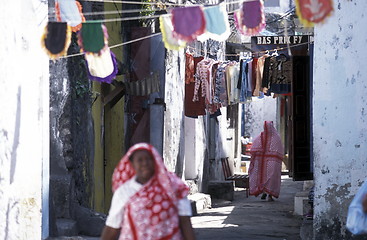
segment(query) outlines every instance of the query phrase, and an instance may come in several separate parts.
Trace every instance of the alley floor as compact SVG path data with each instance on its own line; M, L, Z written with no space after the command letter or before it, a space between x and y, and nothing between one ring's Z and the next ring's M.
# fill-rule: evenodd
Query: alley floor
M244 190L240 188L236 189L233 201L227 201L216 199L212 199L212 208L204 210L204 212L191 218L196 234L198 240L216 239L220 240L235 239L246 239L251 240L255 239L268 240L282 239L291 240L300 239L300 230L302 222L302 217L293 215L294 205L294 197L297 192L302 191L303 186L303 182L295 182L287 176L282 176L281 192L279 198L272 202L260 199L260 196L256 197L252 196L246 198Z

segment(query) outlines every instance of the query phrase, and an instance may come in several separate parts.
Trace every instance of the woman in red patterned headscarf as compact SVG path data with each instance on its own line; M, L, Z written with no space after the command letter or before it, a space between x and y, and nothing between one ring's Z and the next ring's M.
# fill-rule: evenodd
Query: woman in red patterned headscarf
M112 178L112 186L114 194L106 224L102 234L102 239L116 239L120 233L119 239L149 240L180 239L194 239L194 233L191 225L190 216L192 215L190 202L187 198L188 188L175 174L167 171L161 157L152 145L144 143L140 143L131 147L115 169Z
M255 139L252 145L251 152L251 161L249 169L250 195L258 196L259 194L263 193L262 199L266 198L266 193L269 194L268 201L273 201L272 196L278 198L280 190L281 178L281 168L284 155L284 149L279 135L277 131L274 127L272 121L265 121L264 126L264 131L257 137Z

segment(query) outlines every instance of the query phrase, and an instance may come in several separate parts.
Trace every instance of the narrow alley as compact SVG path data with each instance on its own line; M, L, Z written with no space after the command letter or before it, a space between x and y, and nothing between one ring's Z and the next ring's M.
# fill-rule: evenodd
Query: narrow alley
M204 210L204 212L192 218L193 227L195 228L196 236L198 240L216 239L256 239L267 240L284 239L291 240L300 239L300 231L302 220L302 216L293 215L294 207L294 197L297 192L302 191L303 186L303 182L296 182L287 176L283 176L282 181L280 197L273 202L269 202L266 200L262 200L258 197L250 196L246 198L244 190L240 188L236 188L233 202L216 199L212 199L212 208Z

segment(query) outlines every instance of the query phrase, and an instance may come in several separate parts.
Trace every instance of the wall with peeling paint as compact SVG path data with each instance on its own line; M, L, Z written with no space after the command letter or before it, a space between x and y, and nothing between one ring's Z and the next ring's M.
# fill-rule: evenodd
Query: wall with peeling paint
M313 142L315 190L315 210L314 231L315 239L353 239L345 227L348 206L359 187L367 177L367 96L367 70L365 66L367 35L365 30L367 19L365 11L367 7L367 1L363 0L348 1L344 0L336 0L334 4L334 13L324 24L315 26L315 41L313 99Z
M48 58L41 48L40 40L47 18L48 10L47 1L34 0L32 1L0 1L0 9L7 9L1 13L2 24L0 30L4 34L0 34L0 70L1 74L0 83L0 107L1 111L0 122L0 239L42 239L48 236L48 177L49 145L49 103Z

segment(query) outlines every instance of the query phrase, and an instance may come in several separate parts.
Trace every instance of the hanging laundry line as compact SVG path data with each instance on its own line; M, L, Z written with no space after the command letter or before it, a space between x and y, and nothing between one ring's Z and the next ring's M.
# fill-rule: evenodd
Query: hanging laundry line
M162 11L166 9L154 8L156 9L138 9L124 10L108 11L90 12L83 12L84 17L85 16L102 15L118 14L125 13L136 13L145 12L158 11ZM56 16L56 14L54 13L50 13L49 16L50 17ZM69 16L76 16L78 15L69 14Z
M199 6L204 4L193 4L189 5L185 4L167 3L163 2L139 2L129 1L111 0L80 0L79 1L89 2L93 2L112 3L117 3L142 5L161 5L180 6ZM246 2L259 1L257 0L246 0L242 1L237 1L240 2ZM263 0L263 2L269 1L267 0ZM228 3L232 3L234 2L230 2ZM212 5L216 5L218 4L214 4Z
M280 51L299 46L309 44L314 42L309 41L309 42L302 43L293 45L291 45L288 47L276 48L264 50L255 52L248 51L246 52L251 52L252 55L257 55L264 54L268 52L275 51ZM225 56L240 56L240 54L225 54ZM187 46L185 47L192 49L196 51L195 47ZM204 54L204 50L200 50L201 53Z
M146 39L150 38L155 37L162 34L163 33L156 33L154 34L153 34L143 37L135 39L125 42L110 46L109 47L110 49L119 47L136 42ZM60 57L58 58L66 58L78 56L84 55L84 53L75 53L77 54L72 54Z
M112 3L120 3L125 4L144 5L158 5L165 6L163 5L172 6L180 6L184 7L193 6L201 6L204 4L189 4L191 5L183 4L170 3L160 2L140 2L128 1L102 0L81 0L79 1L89 2L93 2ZM219 4L208 4L212 6L218 5ZM225 4L231 4L234 2L229 2ZM236 1L239 2L243 2L241 1ZM251 0L253 1L255 0Z
M160 16L167 15L171 15L168 13L163 14L150 16L141 16L129 17L121 18L107 19L93 20L89 20L85 22L102 22L100 23L113 22L126 21L137 20L148 19L159 18ZM107 12L109 14L127 13L132 10L126 10L127 12L124 12L125 10L120 10L122 11L107 11L95 12L83 13L83 15L89 15L87 14L94 15L101 15ZM226 5L237 4L243 1L236 1L234 2L229 2L225 3ZM218 6L218 4L214 5L213 5L202 7L205 9ZM197 6L203 6L201 5L185 5L186 7ZM227 13L230 14L232 13L236 10ZM138 12L138 10L139 9L133 10ZM150 11L155 11L153 10L147 10ZM139 12L142 12L141 9Z

